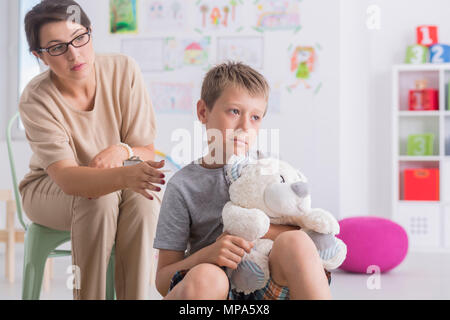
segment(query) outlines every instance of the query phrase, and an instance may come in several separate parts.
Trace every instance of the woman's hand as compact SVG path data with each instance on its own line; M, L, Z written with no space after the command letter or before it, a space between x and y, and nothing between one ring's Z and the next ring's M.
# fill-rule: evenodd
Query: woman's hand
M253 243L249 242L242 238L235 236L233 236L227 233L223 233L222 235L217 238L215 243L207 247L206 258L207 256L207 262L218 265L220 267L227 267L232 269L236 269L238 265L241 261L243 256L244 256L245 252L249 253L253 247Z
M127 160L128 156L128 152L123 146L117 145L113 145L102 151L91 160L88 166L94 168L102 169L122 167L123 165L123 161Z
M157 192L161 191L160 187L155 186L155 184L165 185L165 177L164 173L158 170L164 167L165 161L163 160L159 162L150 161L146 161L136 165L125 167L123 169L124 176L123 176L126 187L142 195L148 199L153 200L153 197L145 190L149 190Z

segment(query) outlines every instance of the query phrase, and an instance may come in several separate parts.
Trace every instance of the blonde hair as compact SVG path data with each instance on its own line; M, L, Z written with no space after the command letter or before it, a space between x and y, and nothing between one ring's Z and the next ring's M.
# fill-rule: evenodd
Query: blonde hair
M239 62L234 62L230 61L213 67L206 75L203 82L201 94L201 99L205 102L208 109L211 110L217 100L226 88L230 86L233 86L244 89L252 96L262 96L268 102L270 88L264 76L249 66Z

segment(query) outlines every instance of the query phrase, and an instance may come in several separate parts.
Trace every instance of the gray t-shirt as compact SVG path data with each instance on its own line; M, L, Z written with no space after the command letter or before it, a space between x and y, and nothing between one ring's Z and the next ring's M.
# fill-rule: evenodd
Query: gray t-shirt
M161 207L153 248L178 251L187 251L187 256L213 243L223 233L222 214L222 209L229 199L228 185L226 181L223 168L213 169L207 169L194 162L179 170L169 181L165 191Z

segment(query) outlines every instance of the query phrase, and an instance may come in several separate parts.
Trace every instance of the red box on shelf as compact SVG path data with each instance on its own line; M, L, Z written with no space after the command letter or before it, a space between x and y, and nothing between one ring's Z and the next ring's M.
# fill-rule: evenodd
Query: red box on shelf
M405 169L404 174L404 200L413 201L439 201L439 169Z
M439 110L439 97L438 90L430 88L425 89L415 89L409 91L409 110L413 111L426 110Z

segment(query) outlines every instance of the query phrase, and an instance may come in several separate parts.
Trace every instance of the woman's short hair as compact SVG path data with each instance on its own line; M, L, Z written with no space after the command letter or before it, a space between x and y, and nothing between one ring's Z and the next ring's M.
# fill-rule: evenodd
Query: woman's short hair
M39 50L41 48L40 43L40 31L42 26L48 23L64 21L68 21L69 20L74 21L90 30L91 26L91 21L78 3L72 0L43 0L31 9L26 15L24 20L25 30L30 52Z

